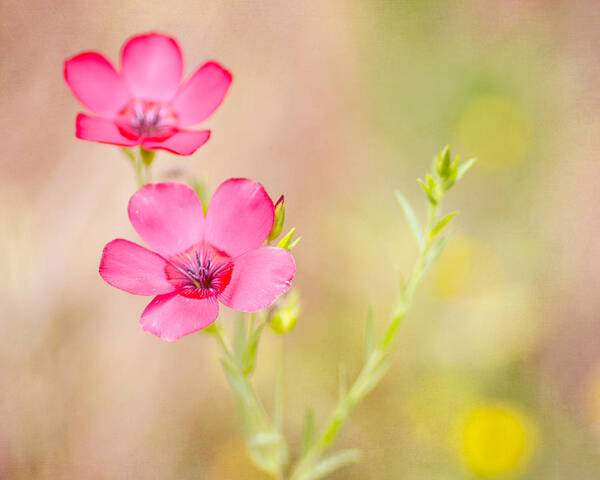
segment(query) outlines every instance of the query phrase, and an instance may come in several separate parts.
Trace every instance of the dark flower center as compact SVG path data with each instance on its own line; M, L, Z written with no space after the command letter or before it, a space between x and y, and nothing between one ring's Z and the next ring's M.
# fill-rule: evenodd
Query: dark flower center
M233 270L233 262L229 256L207 243L200 243L181 253L171 258L166 267L167 277L181 295L194 298L205 298L220 294L230 282Z
M172 108L168 105L157 102L141 100L132 100L118 115L116 122L122 133L129 138L152 137L152 138L163 139L170 137L176 132L177 121L177 117Z

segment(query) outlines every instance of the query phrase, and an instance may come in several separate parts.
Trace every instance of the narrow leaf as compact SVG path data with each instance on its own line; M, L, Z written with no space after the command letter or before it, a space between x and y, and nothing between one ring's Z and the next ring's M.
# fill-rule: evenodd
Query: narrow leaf
M285 249L290 250L289 245L290 247L290 242L294 233L296 229L295 227L294 227L290 229L290 231L278 242L277 246Z
M280 434L276 432L259 432L249 438L247 443L251 447L260 447L279 444L281 442L282 438Z
M136 159L134 154L132 150L128 148L123 147L121 150L130 160L134 165L136 163Z
M290 243L289 247L287 248L289 252L290 251L294 248L295 248L302 238L301 236L300 236Z
M307 452L314 442L315 430L315 426L314 411L309 407L305 410L304 422L302 440L302 453Z
M411 229L413 234L416 239L418 244L420 245L422 241L422 233L417 218L413 209L407 200L399 191L395 191L396 197L402 208Z
M360 451L353 449L339 452L323 459L323 460L318 463L306 477L307 480L317 480L325 477L329 475L343 467L356 462L360 459Z
M423 190L426 194L428 196L429 200L432 205L437 205L437 201L434 196L434 194L429 185L426 184L423 180L419 179L418 178L418 182L421 186Z
M369 358L374 350L375 344L375 329L374 314L373 310L371 306L369 306L367 314L366 328L365 333L365 363Z
M243 359L246 348L246 331L245 322L243 314L241 314L236 321L235 326L233 338L233 352L238 362L243 363Z
M244 375L248 375L253 372L256 362L257 350L260 337L263 330L266 324L264 323L251 332L250 333L245 348L242 359L242 367Z
M370 375L360 387L359 391L360 393L360 397L362 398L375 388L388 371L391 365L392 361L391 357L386 354L372 371Z
M439 256L448 242L448 238L444 237L436 244L432 247L425 261L425 264L420 277L421 279L425 275Z
M228 359L223 359L222 364L226 374L226 376L232 388L237 395L240 401L247 405L251 402L250 394L247 387L242 374Z
M457 168L457 172L456 181L460 180L464 175L474 164L477 160L477 158L473 158L465 162Z
M439 221L431 231L429 236L432 238L442 231L442 229L459 213L457 212L452 212Z

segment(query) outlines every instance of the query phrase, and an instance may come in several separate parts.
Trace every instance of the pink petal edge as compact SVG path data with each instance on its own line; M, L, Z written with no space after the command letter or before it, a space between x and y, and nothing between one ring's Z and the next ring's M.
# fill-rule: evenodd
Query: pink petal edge
M152 32L131 37L123 46L121 52L121 75L133 96L140 99L167 102L172 100L180 87L183 73L183 57L178 43L174 38L158 32Z
M179 126L186 127L198 124L208 118L218 107L224 99L229 89L232 80L232 76L230 72L214 61L209 61L196 70L179 90L172 104L173 107L178 116Z
M264 189L259 183L246 179L230 179L221 184L211 199L206 217L206 240L229 255L235 257L260 246L267 237L273 225L274 217L274 207L272 201Z
M195 191L185 184L176 182L167 182L146 185L136 192L129 201L128 212L131 223L142 239L153 249L164 256L169 257L182 252L203 239L204 225L204 214L202 205Z
M142 329L166 341L173 341L202 329L212 324L218 316L219 308L218 303L214 297L199 299L185 297L174 293L164 295L159 295L150 302L142 314L140 321Z
M219 300L225 305L233 309L248 312L260 311L268 307L281 295L288 291L291 286L291 282L296 270L294 258L287 250L278 247L264 246L250 251L234 259L233 275L229 284L219 296Z
M66 60L64 64L63 74L67 84L77 99L92 112L102 117L113 117L132 99L121 78L111 63L103 56L96 52L84 52Z
M102 143L128 147L138 145L140 141L123 136L119 129L113 121L105 118L93 117L80 113L76 118L76 137L80 139Z
M159 255L139 245L124 239L115 239L107 244L103 250L99 271L102 278L111 286L136 295L154 295L170 293L174 291L174 287L168 280L165 269L167 262Z
M182 130L162 141L150 140L151 139L143 140L143 147L146 149L153 150L162 149L178 155L187 156L192 154L209 140L211 134L211 130L194 131Z

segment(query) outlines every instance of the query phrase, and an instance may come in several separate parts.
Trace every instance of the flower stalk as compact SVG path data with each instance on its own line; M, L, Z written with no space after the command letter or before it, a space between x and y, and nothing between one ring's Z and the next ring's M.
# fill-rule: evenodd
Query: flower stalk
M254 328L254 315L251 315L251 324L248 333L244 332L244 318L240 319L236 333L235 348L231 350L223 336L221 326L216 326L215 331L223 356L222 362L226 377L235 393L242 421L248 455L255 466L260 470L278 480L284 480L284 472L288 459L288 448L282 431L283 407L283 373L281 368L278 374L274 420L270 419L261 401L250 380L250 376L254 369L257 343L267 322L262 322L258 327Z
M427 175L428 183L421 182L429 200L425 234L422 234L411 207L401 194L396 193L419 245L419 253L412 271L402 288L399 300L393 313L391 322L382 339L367 355L366 362L355 381L345 394L341 395L320 436L302 455L290 476L290 480L313 480L324 476L319 473L320 467L319 460L334 442L338 436L342 427L358 404L382 379L389 368L391 348L400 326L413 303L417 289L430 267L440 254L446 243L446 239L435 241L436 237L456 214L451 214L438 222L437 218L440 202L446 193L475 161L469 161L459 167L458 157L451 164L449 147L445 147L435 160L434 167L438 175ZM333 456L328 460L337 459L336 469L356 460L357 456L351 456L348 451ZM372 341L373 335L369 330L373 328L369 321L367 329L367 349Z

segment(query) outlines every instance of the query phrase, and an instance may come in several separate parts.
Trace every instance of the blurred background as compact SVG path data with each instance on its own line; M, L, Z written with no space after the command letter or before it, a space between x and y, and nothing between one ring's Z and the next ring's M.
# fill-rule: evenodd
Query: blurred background
M63 60L83 50L99 50L116 64L121 44L132 34L157 29L177 37L185 54L187 74L206 59L215 58L235 74L227 100L203 126L214 131L211 140L192 157L156 156L155 177L173 177L173 169L206 180L210 192L230 176L246 176L263 183L274 200L285 192L289 227L295 225L303 239L295 251L303 314L288 342L287 433L297 447L305 405L312 403L321 426L336 400L338 363L344 361L351 379L361 366L366 308L373 306L379 333L388 322L401 275L410 268L417 251L392 190L398 187L421 213L426 201L415 180L429 169L432 157L447 143L465 159L475 155L481 160L447 198L445 209L460 211L445 252L423 286L398 338L391 373L355 412L337 446L361 448L362 462L337 473L336 479L600 479L600 242L599 188L600 110L600 5L595 0L335 1L148 1L106 0L102 2L1 0L0 9L0 130L4 132L0 162L0 368L0 479L262 479L245 457L234 400L224 379L214 338L198 333L169 344L141 331L137 320L148 300L111 289L97 274L101 248L115 236L140 241L127 220L126 204L136 185L129 163L117 148L74 139L74 118L82 108L62 81ZM255 382L269 408L276 362L274 333L264 334ZM224 324L232 324L232 312L222 313Z

